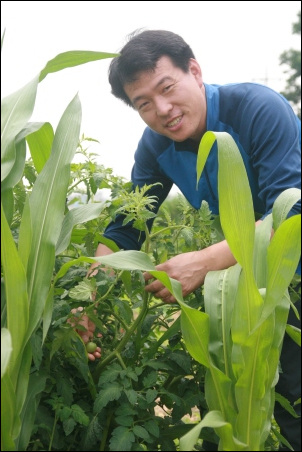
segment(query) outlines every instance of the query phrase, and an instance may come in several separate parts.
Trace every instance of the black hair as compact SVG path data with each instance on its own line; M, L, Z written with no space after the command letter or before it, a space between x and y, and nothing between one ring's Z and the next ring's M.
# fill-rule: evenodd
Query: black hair
M192 50L182 37L172 32L163 30L149 30L141 31L141 29L131 33L128 41L121 50L118 57L115 57L111 62L109 68L109 80L112 94L123 101L128 105L133 107L129 99L124 90L124 84L132 82L136 80L139 73L143 71L154 71L158 61L162 56L168 56L172 61L175 66L187 73L189 69L189 60L195 57Z

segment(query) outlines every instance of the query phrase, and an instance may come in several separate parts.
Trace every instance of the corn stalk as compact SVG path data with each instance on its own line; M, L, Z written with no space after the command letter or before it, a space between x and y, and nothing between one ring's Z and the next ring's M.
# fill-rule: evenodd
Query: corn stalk
M275 386L278 380L278 365L290 304L288 287L296 271L300 256L301 242L301 215L295 215L286 219L288 212L301 196L300 189L289 189L282 193L275 202L272 212L255 230L255 220L251 193L245 168L239 151L231 136L226 133L207 132L200 144L197 166L197 174L199 179L213 144L217 140L219 166L218 175L221 225L230 248L238 263L227 270L210 272L205 279L205 312L199 312L182 304L182 330L188 350L197 361L206 366L205 393L209 411L202 421L180 440L180 451L192 450L203 427L213 427L220 439L218 450L238 450L255 451L264 450L264 444L270 431L275 399ZM274 237L270 240L272 227L274 227Z
M44 339L49 325L49 313L52 307L52 294L51 285L53 277L56 247L59 238L61 243L69 236L73 223L64 221L63 237L62 230L70 172L70 166L79 142L81 119L81 106L78 94L73 98L63 114L55 133L49 123L29 123L34 108L38 84L50 73L89 62L117 56L109 53L85 51L71 51L60 54L46 64L45 68L25 86L1 101L1 256L3 280L5 291L5 309L2 317L1 346L1 403L2 407L1 430L1 451L26 450L34 420L38 396L45 386L46 377L39 375L29 376L32 358L31 338L43 320L43 316L48 312L48 321L44 323ZM31 154L38 176L32 190L25 203L22 216L17 247L10 228L14 212L14 204L13 189L23 176L27 145ZM80 217L82 222L98 215L94 207L85 207L85 211Z

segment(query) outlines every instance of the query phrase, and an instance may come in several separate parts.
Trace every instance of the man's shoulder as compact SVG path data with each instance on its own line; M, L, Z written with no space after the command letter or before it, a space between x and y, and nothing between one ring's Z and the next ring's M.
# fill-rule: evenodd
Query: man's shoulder
M282 115L287 110L292 109L289 103L280 93L265 85L249 82L243 82L241 83L232 83L224 85L220 85L218 88L219 95L218 100L220 108L220 114L222 115L231 113L232 115L237 113L244 114L248 113L250 115L254 112L265 111L269 113L273 111L276 113L276 109Z
M257 83L249 82L242 82L238 83L231 83L223 85L218 85L218 90L220 94L229 96L233 96L235 95L240 97L247 96L253 96L258 93L262 95L269 96L279 96L281 95L268 86Z

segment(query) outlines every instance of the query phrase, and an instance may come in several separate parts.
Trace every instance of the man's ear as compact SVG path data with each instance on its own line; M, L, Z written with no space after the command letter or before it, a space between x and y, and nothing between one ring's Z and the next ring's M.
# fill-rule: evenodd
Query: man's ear
M202 74L201 68L199 64L196 59L191 58L189 62L189 69L193 76L195 77L201 87L203 85Z

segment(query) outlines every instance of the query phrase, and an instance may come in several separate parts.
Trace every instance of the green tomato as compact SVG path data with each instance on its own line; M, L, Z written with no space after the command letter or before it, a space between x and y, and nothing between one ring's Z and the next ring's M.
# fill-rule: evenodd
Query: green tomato
M96 351L97 345L96 343L92 342L88 342L86 345L86 349L88 353L92 353Z

